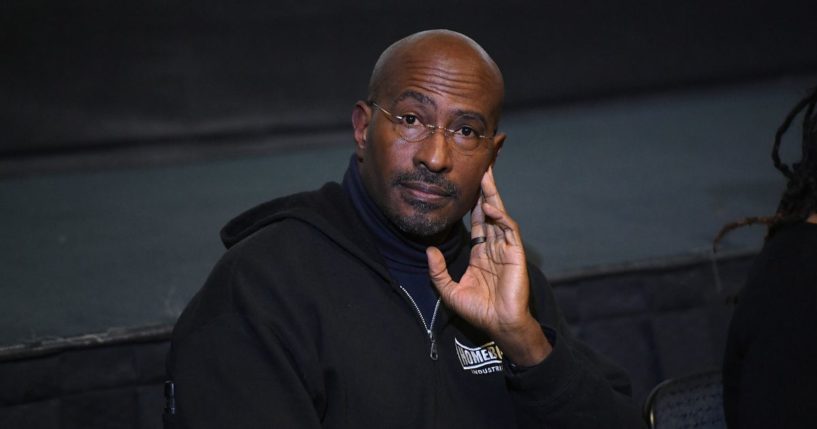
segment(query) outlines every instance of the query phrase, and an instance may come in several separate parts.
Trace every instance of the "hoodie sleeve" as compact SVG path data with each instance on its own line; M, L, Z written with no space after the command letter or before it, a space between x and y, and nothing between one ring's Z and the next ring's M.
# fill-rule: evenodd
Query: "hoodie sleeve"
M645 426L640 410L631 397L631 388L627 374L621 369L573 337L557 306L551 289L541 272L531 266L531 283L534 290L534 310L546 334L553 343L553 352L539 365L526 368L506 368L507 380L521 428L557 427L562 428L641 428Z
M325 404L319 383L314 382L315 369L310 360L297 356L298 347L287 347L275 327L276 323L264 313L275 313L262 296L247 291L253 290L245 284L254 280L247 275L246 266L241 269L242 261L228 256L218 263L202 289L190 304L177 324L167 364L168 374L175 384L176 415L166 417L166 428L194 428L198 429L291 427L308 428L320 428L320 408Z
M286 350L277 343L262 344L253 336L251 327L242 316L235 314L226 314L189 336L176 347L173 380L176 386L176 404L175 427L204 429L213 428L257 428L282 427L319 428L320 424L313 400L308 389L301 379Z

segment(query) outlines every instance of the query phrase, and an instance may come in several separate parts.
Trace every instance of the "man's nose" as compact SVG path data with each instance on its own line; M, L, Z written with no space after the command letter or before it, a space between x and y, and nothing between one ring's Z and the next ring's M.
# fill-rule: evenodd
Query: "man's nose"
M423 164L429 171L436 172L444 172L451 169L452 158L451 149L447 141L446 130L443 128L436 128L426 140L416 143L418 147L414 157L415 165Z

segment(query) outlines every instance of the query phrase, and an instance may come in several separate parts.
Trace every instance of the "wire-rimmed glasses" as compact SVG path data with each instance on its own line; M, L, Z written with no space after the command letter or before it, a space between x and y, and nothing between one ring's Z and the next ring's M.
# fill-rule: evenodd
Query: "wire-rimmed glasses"
M494 136L486 136L484 131L481 129L481 125L473 124L458 124L455 129L451 129L435 125L422 123L418 116L411 114L397 115L388 111L373 101L369 101L369 104L380 110L383 114L387 116L394 125L395 130L405 141L412 142L420 142L425 140L438 131L442 131L447 140L453 141L455 148L464 153L469 154L479 148L483 140L491 140Z

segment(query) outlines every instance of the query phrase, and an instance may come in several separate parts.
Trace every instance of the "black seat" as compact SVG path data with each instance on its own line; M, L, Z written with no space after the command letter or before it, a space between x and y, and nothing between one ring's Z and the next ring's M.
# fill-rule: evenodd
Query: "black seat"
M720 370L711 370L667 380L654 387L647 398L644 405L644 416L650 428L655 429L708 428L726 428L723 407L722 379Z

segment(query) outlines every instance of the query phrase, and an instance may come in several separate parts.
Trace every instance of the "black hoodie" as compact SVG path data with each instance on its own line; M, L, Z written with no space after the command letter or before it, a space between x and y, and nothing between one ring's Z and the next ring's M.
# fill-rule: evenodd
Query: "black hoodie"
M253 208L230 222L221 233L228 250L181 316L175 328L167 368L176 388L176 414L167 420L168 426L183 428L436 428L505 428L509 427L566 428L633 428L643 426L638 409L631 401L627 375L572 337L557 308L544 276L531 266L532 311L554 343L554 351L542 364L522 370L511 370L490 338L443 307L439 311L431 339L406 295L391 278L371 236L340 185L330 182L319 190L281 198ZM470 252L467 231L459 224L460 248L448 261L452 277L458 279L466 268ZM437 353L430 352L434 341Z

